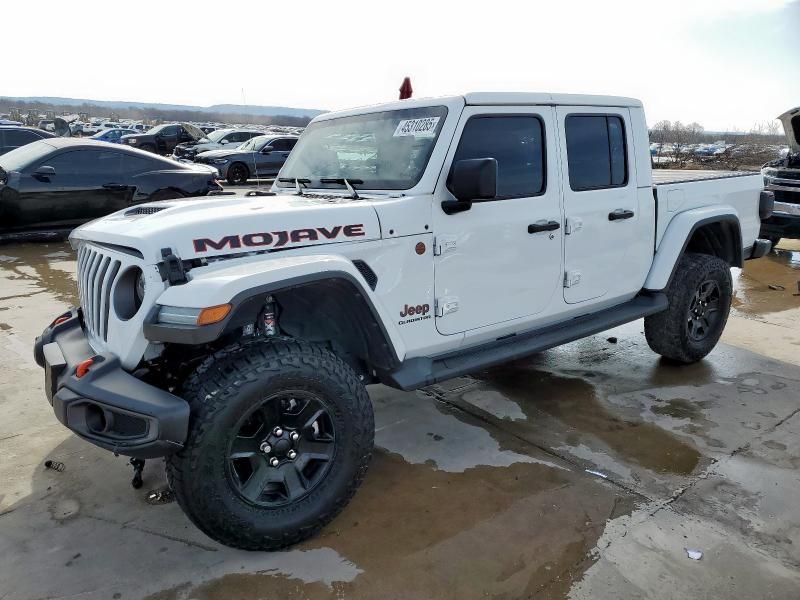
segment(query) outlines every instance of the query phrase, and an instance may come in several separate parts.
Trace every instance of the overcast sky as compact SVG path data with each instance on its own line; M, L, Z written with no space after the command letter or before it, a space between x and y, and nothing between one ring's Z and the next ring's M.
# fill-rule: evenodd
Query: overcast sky
M592 93L632 96L643 100L650 125L661 119L697 121L710 130L745 129L800 104L800 0L681 0L533 1L445 2L408 0L252 2L63 0L37 3L34 11L26 2L4 2L2 10L4 55L0 96L52 96L201 105L224 103L254 104L333 109L393 100L404 75L410 75L415 97L497 90Z

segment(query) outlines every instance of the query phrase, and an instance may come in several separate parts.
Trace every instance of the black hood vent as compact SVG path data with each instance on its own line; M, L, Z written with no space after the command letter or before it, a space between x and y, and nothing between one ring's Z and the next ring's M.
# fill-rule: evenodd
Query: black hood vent
M125 216L145 215L149 214L153 214L170 207L166 206L139 206L131 209L125 212Z

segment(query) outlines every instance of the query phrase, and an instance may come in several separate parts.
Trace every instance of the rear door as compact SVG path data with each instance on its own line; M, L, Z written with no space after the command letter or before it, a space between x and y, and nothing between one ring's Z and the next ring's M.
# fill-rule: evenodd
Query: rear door
M537 314L548 306L560 287L562 270L562 214L558 181L558 163L554 149L555 130L552 109L548 107L499 107L475 106L464 109L438 186L434 214L436 254L434 263L437 311L436 326L441 334L454 334ZM497 197L489 201L474 202L468 211L447 215L439 205L441 200L454 198L447 188L448 175L455 161L475 158L495 158L498 164Z
M652 221L640 214L633 160L633 138L628 108L560 106L556 111L560 135L562 179L564 183L565 236L564 249L565 274L564 279L564 300L571 303L618 298L637 292L640 285L643 256L649 261L652 255L651 237Z
M268 163L265 166L265 174L274 175L278 173L288 157L297 140L293 139L280 138L275 140L270 144L272 151L264 157L268 159Z

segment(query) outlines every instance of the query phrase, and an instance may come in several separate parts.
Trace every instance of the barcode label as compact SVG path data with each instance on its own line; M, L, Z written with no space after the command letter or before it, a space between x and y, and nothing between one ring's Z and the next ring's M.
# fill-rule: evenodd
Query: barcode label
M410 136L419 137L434 137L440 117L426 117L422 118L401 120L392 136L396 137Z

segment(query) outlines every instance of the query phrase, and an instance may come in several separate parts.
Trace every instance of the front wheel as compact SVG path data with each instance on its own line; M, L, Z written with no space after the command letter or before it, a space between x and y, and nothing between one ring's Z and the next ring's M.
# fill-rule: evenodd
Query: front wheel
M227 180L230 185L247 183L249 176L249 170L246 165L239 163L235 163L229 167L227 175Z
M683 363L691 363L701 360L715 347L727 322L732 296L732 283L729 265L718 257L702 254L687 253L680 258L671 282L666 290L669 306L667 310L645 318L645 337L651 349L664 357Z
M194 524L219 543L248 550L278 550L310 537L336 516L352 497L366 473L373 445L374 423L372 407L365 389L352 369L327 349L303 342L279 340L232 346L213 355L202 364L188 382L185 395L191 406L190 432L184 449L167 459L167 475L181 507Z

